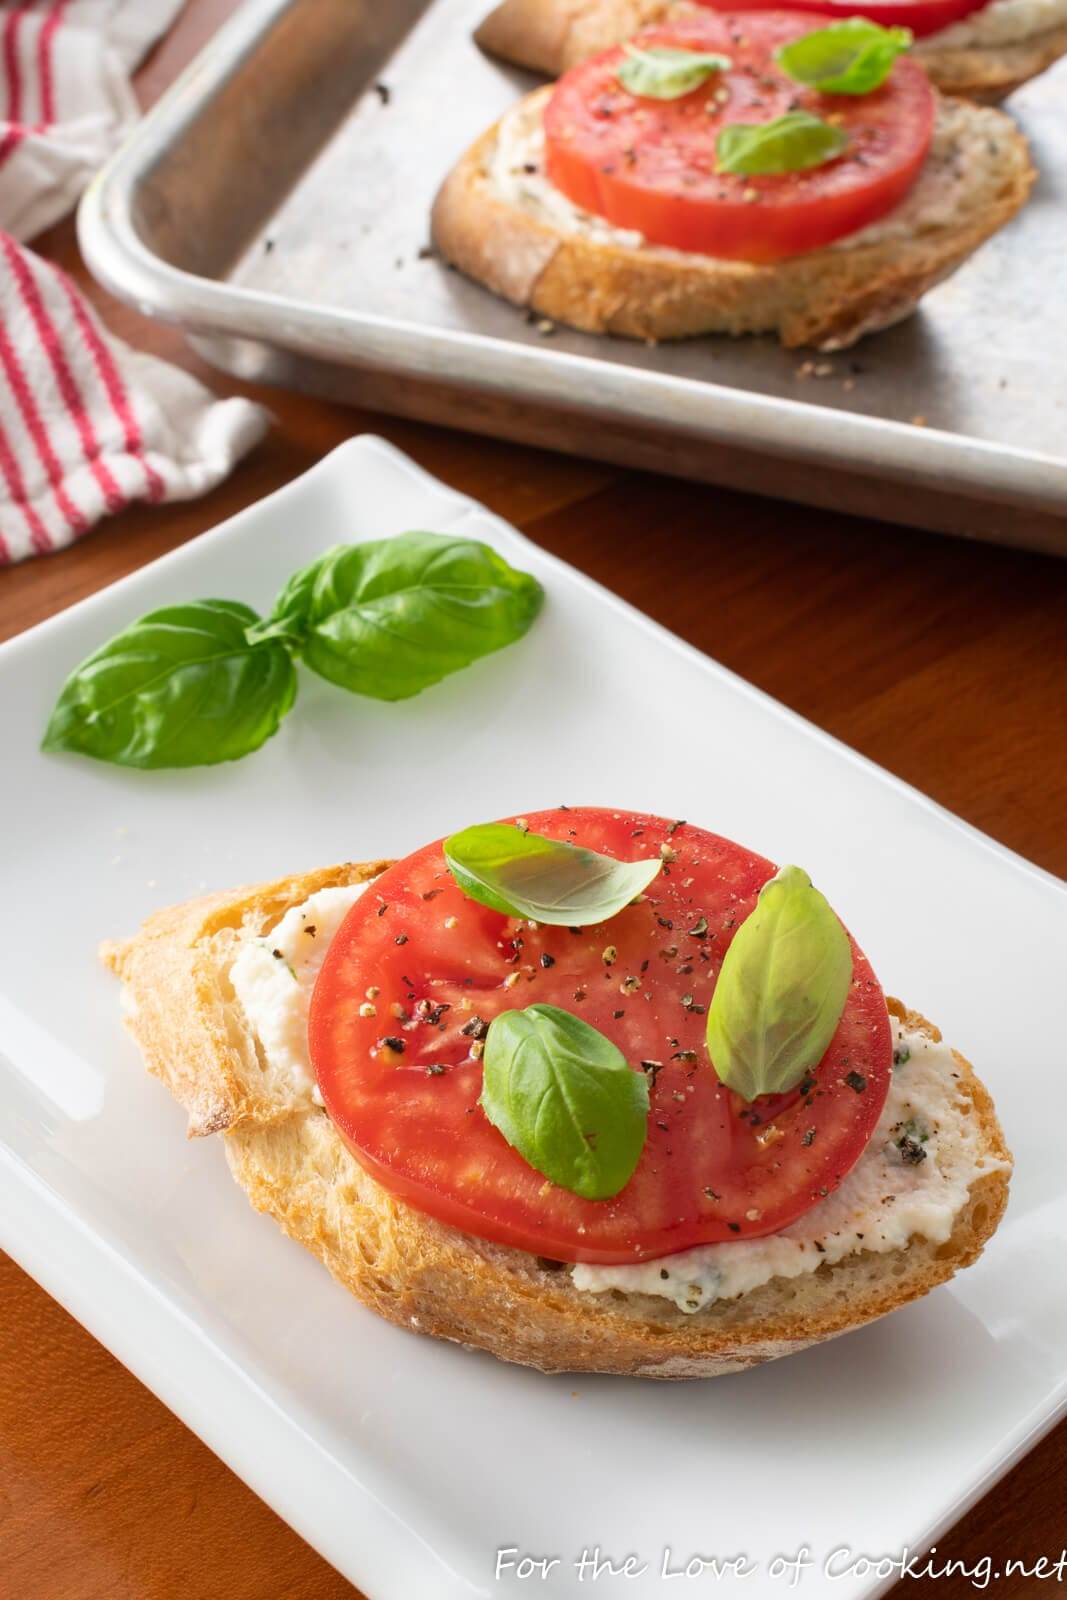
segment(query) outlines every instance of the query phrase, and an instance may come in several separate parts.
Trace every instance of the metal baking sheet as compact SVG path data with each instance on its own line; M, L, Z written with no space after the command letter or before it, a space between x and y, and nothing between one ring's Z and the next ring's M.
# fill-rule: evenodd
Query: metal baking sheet
M482 56L470 36L491 0L248 0L103 172L83 200L79 231L89 267L110 290L142 310L182 325L208 360L245 378L302 388L409 416L848 511L1067 554L1067 319L1059 313L1067 275L1067 61L1016 95L1009 105L1030 138L1042 176L1028 210L925 301L920 315L837 356L782 351L772 339L710 338L657 346L543 328L437 261L428 250L428 212L437 184L472 139L536 80Z

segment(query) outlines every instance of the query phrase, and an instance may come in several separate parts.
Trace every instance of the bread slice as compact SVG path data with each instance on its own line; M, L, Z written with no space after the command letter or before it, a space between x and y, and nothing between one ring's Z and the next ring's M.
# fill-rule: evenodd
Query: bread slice
M476 42L487 51L513 63L555 77L601 50L617 45L641 28L700 13L704 9L685 0L502 0L476 31ZM995 103L1041 72L1067 52L1067 25L1045 30L1019 42L994 48L973 47L962 49L939 44L937 33L919 41L916 52L937 87L949 94Z
M957 1056L959 1100L977 1121L988 1168L975 1181L946 1244L915 1238L904 1251L858 1253L797 1279L776 1278L734 1300L718 1300L692 1315L657 1295L579 1292L565 1266L466 1235L411 1208L385 1191L349 1153L324 1110L268 1070L228 977L240 940L269 932L287 911L323 888L367 881L389 864L350 864L207 897L155 914L134 939L103 947L103 960L124 981L129 1025L150 1068L188 1110L190 1135L221 1133L230 1167L256 1209L271 1214L288 1235L305 1245L355 1297L391 1322L549 1372L586 1371L677 1379L737 1372L860 1326L923 1295L977 1258L1006 1206L1010 1158L989 1095L962 1057ZM939 1040L934 1026L891 1000L894 1015Z
M998 104L1017 89L1046 70L1067 53L1067 28L1066 24L1041 31L1024 40L993 48L939 46L932 40L919 41L914 53L941 92L990 105Z
M785 346L838 350L911 314L925 292L949 275L1024 205L1035 176L1025 138L1009 117L995 110L952 100L940 101L933 150L920 179L890 217L852 239L766 266L650 246L574 208L539 172L541 116L551 88L536 90L478 140L446 178L433 207L432 234L439 252L459 269L510 301L547 319L593 333L622 335L652 341L713 333L736 335L776 332ZM517 170L531 175L511 183L510 150L529 156ZM952 183L950 204L941 189L946 180Z

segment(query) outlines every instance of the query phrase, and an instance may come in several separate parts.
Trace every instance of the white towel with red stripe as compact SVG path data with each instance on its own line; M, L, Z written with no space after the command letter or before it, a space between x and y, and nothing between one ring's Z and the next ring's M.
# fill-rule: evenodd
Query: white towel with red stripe
M4 0L0 5L0 227L20 238L30 238L67 213L91 177L137 118L137 107L128 75L146 50L169 26L184 0Z
M134 502L191 499L217 484L265 431L269 417L263 409L241 398L217 401L192 377L111 337L73 283L59 268L24 249L8 235L0 234L0 565L70 544L102 517Z
M0 565L68 545L101 519L133 502L192 498L217 484L264 433L269 419L265 410L243 399L217 400L192 377L111 337L69 277L19 244L65 214L138 115L128 73L178 12L184 0L0 0Z

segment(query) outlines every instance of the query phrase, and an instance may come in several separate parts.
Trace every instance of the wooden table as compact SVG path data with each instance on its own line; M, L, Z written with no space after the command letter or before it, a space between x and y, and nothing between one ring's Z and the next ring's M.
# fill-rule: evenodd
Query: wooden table
M1055 872L1067 875L1067 563L620 471L273 392L261 394L278 419L270 439L214 495L189 505L129 512L66 552L0 574L0 637L10 636L180 544L298 475L344 438L370 427L729 667L1013 848ZM0 1596L42 1600L349 1600L355 1592L9 1260L0 1260ZM1054 1432L938 1546L941 1556L1056 1557L1067 1542L1067 1423ZM187 367L225 394L242 388L201 366L177 336L116 305L88 282L68 222L37 243L86 287L112 327L125 338ZM153 99L235 4L235 0L192 0L176 28L139 76L143 100ZM975 1595L968 1578L899 1585L895 1600L924 1591L946 1600ZM995 1587L1005 1600L1055 1589L1016 1578Z

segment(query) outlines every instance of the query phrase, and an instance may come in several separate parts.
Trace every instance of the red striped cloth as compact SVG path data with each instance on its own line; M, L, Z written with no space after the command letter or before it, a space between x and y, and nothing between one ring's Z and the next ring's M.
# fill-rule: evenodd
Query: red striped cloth
M62 271L0 232L0 565L68 545L104 516L135 502L191 498L213 487L264 433L269 419L263 409L241 398L219 401L187 373L128 347L109 334L75 286Z
M110 336L74 285L60 270L18 244L65 213L137 114L127 73L180 8L182 0L0 0L0 565L59 548L81 536L102 517L132 503L193 497L215 485L266 430L265 411L241 399L218 402L189 375L131 349Z
M0 0L0 228L27 239L66 213L94 173L136 119L137 107L127 74L146 49L169 25L183 0Z

